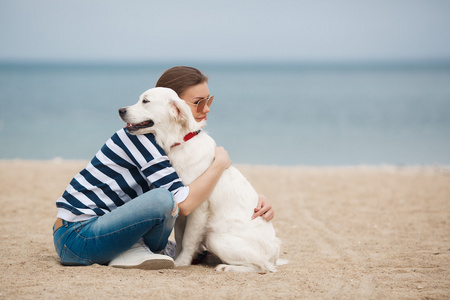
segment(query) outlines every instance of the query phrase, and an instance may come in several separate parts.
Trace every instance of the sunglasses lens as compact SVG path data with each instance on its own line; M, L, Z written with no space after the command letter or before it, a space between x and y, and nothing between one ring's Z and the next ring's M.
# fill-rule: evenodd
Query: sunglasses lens
M214 96L212 96L207 100L201 100L197 105L197 112L202 112L204 108L205 104L207 104L209 108L210 107L214 98Z
M204 108L206 101L207 100L201 100L197 105L197 112L202 112Z
M214 95L210 96L210 97L207 104L209 108L211 106L214 98Z

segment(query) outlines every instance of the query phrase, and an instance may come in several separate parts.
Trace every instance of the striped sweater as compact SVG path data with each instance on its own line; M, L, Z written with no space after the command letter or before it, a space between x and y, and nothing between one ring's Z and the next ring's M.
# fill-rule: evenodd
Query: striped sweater
M185 200L189 192L189 188L183 185L164 152L156 143L154 134L138 135L131 135L123 128L115 133L98 152L88 165L72 179L62 196L57 200L56 205L58 209L58 217L70 222L81 221L103 215L128 202L151 189L160 187L168 189L174 196L175 200L179 203Z

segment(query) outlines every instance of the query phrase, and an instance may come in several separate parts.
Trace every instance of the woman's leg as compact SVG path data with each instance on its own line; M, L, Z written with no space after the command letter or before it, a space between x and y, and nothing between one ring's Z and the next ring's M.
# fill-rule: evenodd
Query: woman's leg
M81 264L88 265L94 263L104 264L133 246L136 242L142 238L150 249L155 252L162 250L166 245L178 213L173 214L175 203L171 193L161 188L152 190L136 198L122 206L103 216L87 221L71 223L62 227L55 232L55 246L63 264ZM66 232L59 232L62 228Z

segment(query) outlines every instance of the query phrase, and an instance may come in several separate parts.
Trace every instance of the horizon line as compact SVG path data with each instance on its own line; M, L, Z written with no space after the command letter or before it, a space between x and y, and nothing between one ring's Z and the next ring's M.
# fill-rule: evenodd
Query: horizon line
M294 67L317 68L416 68L450 68L450 58L446 59L422 59L413 60L391 59L343 60L246 60L239 59L229 60L222 60L218 59L212 60L188 60L190 59L182 60L178 59L170 60L77 60L4 60L0 59L0 68L5 67L40 67L44 66L55 67L151 67L155 66L178 65L191 65L235 68L252 66L253 67Z

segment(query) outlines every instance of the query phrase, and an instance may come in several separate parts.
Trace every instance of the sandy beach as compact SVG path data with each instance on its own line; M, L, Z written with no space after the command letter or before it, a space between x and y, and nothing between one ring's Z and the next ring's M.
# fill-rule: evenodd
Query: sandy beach
M163 271L125 270L96 265L87 267L64 267L59 264L52 242L52 226L56 216L55 200L61 195L71 178L86 165L86 161L34 161L10 160L0 162L0 271L0 299L103 299L107 298L190 299L444 299L450 298L450 172L448 168L432 167L357 166L353 167L307 167L237 166L259 193L266 195L274 206L276 214L273 223L278 235L282 240L282 258L289 260L289 264L278 268L278 273L257 274L216 273L212 265L199 265Z

